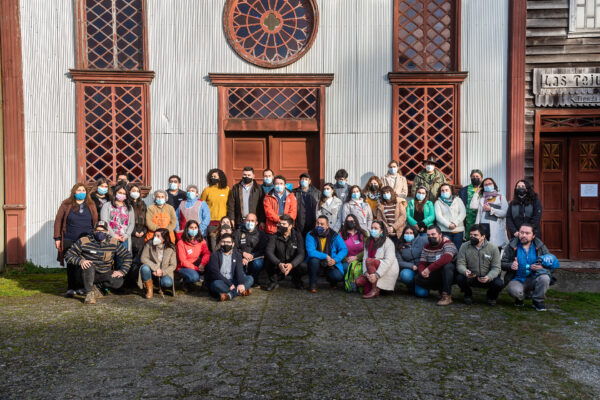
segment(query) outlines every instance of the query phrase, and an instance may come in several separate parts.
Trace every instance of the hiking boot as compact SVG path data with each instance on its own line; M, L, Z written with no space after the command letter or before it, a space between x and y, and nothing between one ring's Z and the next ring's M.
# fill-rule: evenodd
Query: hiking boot
M245 290L242 294L242 296L249 296L253 293L252 292L251 288L249 288Z
M231 297L229 293L221 293L220 296L220 301L222 302L226 301L231 300Z
M311 284L309 287L309 291L312 293L317 293L317 285L315 284Z
M545 311L547 310L543 301L535 301L535 299L532 303L532 305L536 310L537 311Z
M379 288L378 288L375 286L373 286L372 290L368 293L364 295L363 296L364 299L370 299L379 296L380 292Z
M91 305L96 304L96 300L95 293L93 290L89 292L86 295L84 302L84 304L89 304Z
M82 288L75 290L75 294L80 296L84 296L86 293L85 289L80 289Z
M265 290L270 291L271 291L278 288L279 286L278 282L270 282L265 288Z
M488 297L487 302L487 304L490 306L496 306L497 302L495 299L489 299Z
M64 297L69 298L73 298L75 293L75 291L71 289L70 289L65 292Z
M150 280L143 282L143 285L146 291L144 297L147 299L152 299L153 297L153 282L151 278Z
M437 303L438 306L447 306L453 303L451 295L448 294L444 292L441 294L441 298Z
M515 298L514 306L518 307L522 307L524 304L524 300L516 299Z
M98 286L94 285L93 289L95 297L98 299L100 299L104 297L104 293L103 295L102 290L99 289Z
M464 299L464 304L467 305L472 305L472 297L470 296L465 296Z

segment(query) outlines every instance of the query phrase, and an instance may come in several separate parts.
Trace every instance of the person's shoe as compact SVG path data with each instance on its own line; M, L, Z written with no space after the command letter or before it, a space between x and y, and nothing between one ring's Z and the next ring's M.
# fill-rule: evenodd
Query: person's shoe
M226 301L231 300L231 295L230 297L229 293L221 293L220 296L220 301L222 302Z
M441 294L441 298L437 303L438 306L447 306L453 303L451 295L448 294L444 292Z
M80 296L84 296L86 293L85 289L80 289L82 288L75 290L75 294Z
M514 306L518 307L522 307L524 304L524 300L516 299L515 298Z
M73 298L75 293L75 291L71 289L70 289L65 292L64 297L69 298Z
M532 303L533 307L537 310L535 311L545 311L547 310L543 301L535 301L535 299Z
M379 296L380 292L379 287L378 289L375 285L370 292L364 295L363 296L364 299L370 299Z
M312 293L317 293L317 288L316 284L311 284L309 287L309 291Z
M270 291L277 289L279 286L278 282L270 282L265 288L265 290Z
M497 302L495 299L489 299L488 297L487 302L487 304L490 306L496 306Z
M102 290L99 289L98 286L94 285L93 289L95 297L98 299L100 299L104 297L104 293L103 295Z
M94 291L91 291L87 293L84 301L84 304L89 304L91 305L96 304L96 300L95 293Z
M472 297L470 296L465 296L464 299L464 304L468 305L472 305Z
M252 293L252 289L250 288L246 289L242 294L242 296L250 296Z
M143 282L144 287L146 291L145 295L143 296L147 299L152 299L153 297L153 282L151 278L150 280Z

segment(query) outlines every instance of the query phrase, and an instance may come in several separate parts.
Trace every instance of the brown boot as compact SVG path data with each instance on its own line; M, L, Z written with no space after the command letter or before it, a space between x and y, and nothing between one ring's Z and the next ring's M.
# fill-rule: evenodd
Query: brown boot
M441 296L441 298L437 303L438 306L447 306L453 303L451 295L444 292L443 292Z
M364 299L370 299L379 296L380 292L380 290L374 285L373 284L371 291L367 293L364 295L363 296Z
M152 299L153 297L153 282L151 278L150 280L143 282L144 287L146 290L146 292L144 296L147 299Z
M245 290L242 294L242 296L248 296L252 294L252 292L251 288L249 288Z

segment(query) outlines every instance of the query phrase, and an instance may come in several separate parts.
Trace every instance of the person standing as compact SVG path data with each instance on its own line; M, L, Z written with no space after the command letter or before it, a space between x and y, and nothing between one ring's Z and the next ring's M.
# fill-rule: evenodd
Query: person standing
M112 199L112 193L107 179L101 176L96 182L90 194L91 199L94 201L97 212L99 213L104 205Z
M399 165L397 161L393 160L388 163L388 171L385 175L381 177L382 185L391 187L395 193L397 197L404 199L407 197L408 191L408 187L406 178L399 173Z
M369 231L373 218L373 214L369 205L364 201L362 192L359 186L355 185L350 188L349 193L350 193L345 202L342 209L342 218L345 220L351 214L357 218L360 228L365 232Z
M454 189L452 185L445 183L440 188L438 198L435 203L435 218L442 231L444 236L448 237L455 245L459 250L463 242L464 232L464 220L466 216L466 209L461 199L453 195Z
M466 209L466 216L464 225L465 227L465 240L469 240L469 230L470 226L474 224L477 216L477 210L470 209L470 204L473 196L479 187L483 178L483 173L478 169L473 169L470 175L471 183L468 185L461 188L459 192L459 196L463 202Z
M486 231L486 235L489 241L498 247L503 248L508 242L508 237L506 231L506 217L508 209L508 204L505 197L498 192L498 186L492 178L485 178L471 201L470 208L478 210L476 221L477 224L481 224Z
M282 215L286 214L295 219L297 215L297 200L293 193L286 188L286 180L283 176L279 175L274 178L274 189L266 195L263 201L266 220L265 232L268 234L272 234L276 233L279 220Z
M506 222L509 233L517 238L522 223L530 223L534 228L534 233L537 238L541 239L540 221L541 222L543 208L540 200L532 185L527 180L520 180L515 185L513 198L508 207Z
M314 226L316 219L315 211L319 202L320 196L320 192L317 188L313 186L309 173L302 173L299 178L300 178L299 187L293 190L294 195L297 201L297 216L295 221L297 229L304 235L314 228Z
M431 155L424 161L425 169L421 171L416 175L413 183L411 193L414 198L418 188L424 187L429 195L429 199L433 204L437 200L437 196L440 186L446 182L446 178L443 173L439 169L439 163L435 156Z
M303 289L302 276L306 274L308 269L305 259L305 251L304 240L298 230L293 227L293 220L290 215L284 214L281 217L277 227L277 233L270 236L265 252L265 267L269 278L269 282L265 289L270 292L279 286L279 281L284 280L289 274L292 278L292 282L297 289Z
M374 218L383 222L386 232L386 236L396 245L398 241L398 237L404 228L406 221L406 212L407 204L404 198L397 196L396 193L391 186L384 186L381 190L382 195L380 203L377 205Z
M343 239L338 233L329 228L328 219L324 216L319 216L316 222L315 228L306 235L305 246L309 271L309 290L313 293L317 293L317 286L318 272L321 268L325 269L329 283L333 288L337 288L337 284L344 281L344 271L342 263L348 252Z
M177 206L176 211L177 220L176 233L177 238L180 238L185 231L184 228L189 220L194 220L198 222L200 231L204 237L207 233L207 229L211 221L211 217L210 210L206 202L198 198L199 194L198 186L194 185L189 185L186 189L186 200L182 200Z
M328 217L331 226L334 231L339 232L342 224L342 220L341 216L342 212L342 201L335 195L334 185L330 183L326 183L323 187L322 194L316 208L316 215L324 215Z
M348 172L344 169L340 169L336 172L335 177L335 184L334 189L337 197L344 203L345 203L349 194L349 190L350 186L348 182Z
M426 187L419 187L416 192L415 197L409 201L406 212L407 214L407 223L420 233L424 233L423 226L426 227L432 226L435 222L436 215L435 214L435 208L432 202L428 199ZM422 222L422 226L418 225Z
M263 190L254 179L254 168L250 167L244 167L242 174L242 180L234 185L229 193L227 205L227 215L232 222L235 229L243 225L246 218L250 213L254 214L260 223L264 222L264 208L263 204L264 196Z
M92 233L94 227L98 220L98 216L94 201L88 196L85 184L80 182L75 184L71 189L69 197L62 202L57 212L54 223L54 236L55 246L58 252L57 260L63 267L65 263L64 256L74 243L82 237L85 237ZM73 297L76 291L80 294L84 294L80 268L78 264L67 263L67 290L65 294L66 297Z
M375 213L376 208L380 201L380 197L381 195L380 191L383 185L380 179L376 176L371 176L368 180L363 190L364 196L365 196L365 200L370 207L373 214Z
M267 169L263 171L263 182L261 185L261 187L263 191L263 197L268 193L274 188L274 184L273 182L274 178L274 174L272 170L271 169Z
M133 183L130 187L129 195L131 204L134 210L135 222L134 230L131 236L132 259L134 264L139 265L141 253L143 251L147 229L145 222L147 206L146 205L141 197L141 191L139 186Z
M207 233L209 234L216 229L221 219L227 215L227 203L230 189L227 185L227 178L224 172L219 169L211 169L206 176L207 184L208 185L202 192L200 199L206 202L210 210L211 220Z
M175 243L175 236L174 231L177 225L177 218L174 210L172 206L166 203L167 195L165 191L159 189L154 192L154 203L147 208L146 217L146 226L147 228L146 241L152 240L155 231L162 228L168 229L171 242Z
M186 197L186 193L181 188L181 179L178 175L173 175L169 177L169 182L167 192L166 190L167 196L167 204L171 205L175 209L177 209L182 201L185 201Z
M130 251L132 247L131 236L135 227L135 212L128 198L127 187L120 184L115 187L114 195L112 201L105 203L101 211L100 219L108 223L109 236L114 237L118 241L126 248Z

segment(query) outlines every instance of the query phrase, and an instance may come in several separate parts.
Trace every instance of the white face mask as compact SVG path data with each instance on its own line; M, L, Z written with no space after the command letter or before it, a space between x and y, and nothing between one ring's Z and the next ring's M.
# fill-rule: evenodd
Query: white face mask
M435 168L435 166L431 164L427 164L425 168L427 172L432 172Z
M135 200L136 200L140 197L140 193L138 192L131 192L130 195L131 198Z
M161 244L162 242L160 238L156 236L154 236L153 239L153 245L157 246Z

